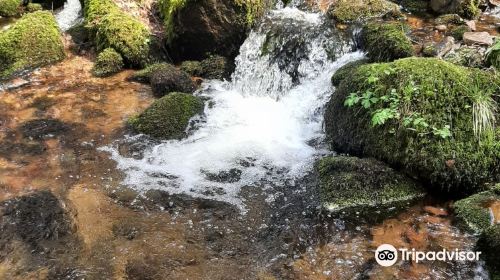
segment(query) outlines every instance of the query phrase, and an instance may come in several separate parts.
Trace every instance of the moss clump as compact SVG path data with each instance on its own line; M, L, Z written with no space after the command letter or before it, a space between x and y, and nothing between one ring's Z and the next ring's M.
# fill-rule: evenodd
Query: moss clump
M482 252L481 258L484 259L489 270L491 279L496 280L500 279L500 254L497 253L500 251L500 223L487 229L480 237L477 244L478 249Z
M192 76L201 77L203 73L203 69L200 61L185 61L180 65L180 69L185 72Z
M149 54L150 33L145 25L131 16L122 11L110 0L85 0L85 17L87 25L95 33L96 45L99 50L103 50L107 48L112 48L121 54L127 64L134 66L141 66L145 64L148 58Z
M338 0L333 7L330 13L337 22L344 23L361 20L365 20L369 18L380 17L390 12L399 11L398 5L385 0Z
M317 166L320 178L320 188L321 198L325 207L333 211L337 211L347 208L363 208L377 206L395 206L395 204L408 202L417 198L424 196L424 192L420 186L412 180L394 171L383 163L373 159L362 159L353 157L339 156L327 157L320 160Z
M465 32L467 32L472 31L469 29L471 28L466 25L462 25L454 27L453 27L450 32L450 34L454 39L459 40L459 41L463 39L463 36Z
M457 13L463 17L469 19L474 19L479 17L481 13L480 5L482 1L483 0L463 0L460 5L458 9Z
M65 57L64 48L56 21L52 14L48 12L39 11L25 15L7 30L0 33L0 78L6 78L16 72L31 68L44 66L61 60Z
M404 170L439 190L467 193L480 190L483 184L500 180L500 129L493 127L491 118L495 110L495 103L500 85L500 78L490 72L462 67L434 58L407 58L388 63L362 65L342 81L328 104L325 117L325 127L334 149L355 155L374 157ZM474 126L474 120L486 116L490 120L482 130Z
M368 60L364 59L360 60L356 61L350 62L338 69L333 75L331 79L333 87L334 86L338 86L341 82L343 80L350 75L360 66L368 63Z
M367 52L367 56L373 61L381 62L382 61L390 61L401 58L409 57L414 55L414 51L413 46L409 38L406 36L405 31L407 26L402 24L392 23L370 23L364 27L361 33L361 42L364 48Z
M500 40L497 40L495 44L487 51L487 54L486 61L489 66L493 66L494 67L498 70L500 70Z
M189 120L194 116L203 112L204 105L201 99L192 95L181 93L171 93L166 96L156 101L140 115L129 120L129 124L138 132L149 135L156 138L167 139L179 139L185 137L185 131L189 124Z
M107 48L99 54L96 60L93 70L93 74L98 77L106 77L119 72L123 67L124 65L122 56L113 49L111 48Z
M442 15L437 18L436 17L435 23L438 24L443 24L447 25L448 24L461 24L465 21L457 14L444 14L446 15Z
M26 9L26 11L31 13L32 12L40 11L44 9L43 8L41 4L37 3L28 3L28 4L25 9Z
M1 1L0 2L0 16L5 17L10 17L15 16L19 14L21 10L21 0L3 0Z
M192 93L197 89L189 74L180 70L176 68L172 65L166 65L168 66L152 73L150 79L150 83L153 93L157 97L161 97L171 92L177 92Z
M136 72L129 77L129 80L135 81L143 83L149 83L151 79L152 74L156 72L164 70L169 68L171 65L167 63L155 63L145 67L144 69L136 71Z
M491 220L490 213L488 208L488 204L495 200L499 200L500 196L494 191L486 191L471 196L464 199L458 201L454 203L453 208L456 215L469 229L477 233L481 233L486 229L491 226Z
M412 13L419 14L423 14L427 12L429 8L429 1L427 0L400 0L398 1L394 1L401 5L404 9Z

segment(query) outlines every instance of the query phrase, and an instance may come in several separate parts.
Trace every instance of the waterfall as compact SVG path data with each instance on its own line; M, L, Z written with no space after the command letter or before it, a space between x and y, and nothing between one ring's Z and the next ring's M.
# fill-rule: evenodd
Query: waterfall
M64 32L82 21L82 6L79 0L68 0L64 5L64 6L60 11L56 13L55 17L60 29Z
M244 202L239 193L243 186L267 186L280 185L302 177L311 169L317 157L328 152L321 144L324 136L322 129L323 108L332 93L331 76L339 67L351 61L362 58L362 53L353 51L352 35L336 30L322 14L305 12L295 8L281 8L270 12L260 25L251 32L242 46L236 60L237 66L231 81L207 80L195 94L210 99L200 122L187 139L153 143L143 148L142 156L133 158L120 154L119 143L100 149L109 152L126 176L123 183L138 190L159 189L174 193L182 193L231 203L245 210ZM144 139L140 136L129 136L121 142L138 143Z

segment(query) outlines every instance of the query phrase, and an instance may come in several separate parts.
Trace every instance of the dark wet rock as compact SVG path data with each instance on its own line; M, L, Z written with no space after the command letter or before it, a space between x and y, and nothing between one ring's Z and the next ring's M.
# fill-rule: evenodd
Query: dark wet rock
M73 51L77 52L78 53L90 48L94 43L92 40L91 35L91 31L86 27L84 23L73 26L66 33L70 35L72 40L75 45L71 46Z
M67 132L70 128L68 125L58 120L52 119L37 119L35 120L27 121L20 126L20 131L22 132L23 136L27 138L40 139L47 137L52 137L61 135Z
M325 118L325 129L334 149L340 152L363 157L374 157L387 163L424 182L435 191L462 193L472 193L482 190L484 183L500 181L500 168L499 131L492 128L479 132L473 128L473 113L472 108L477 97L477 84L483 85L480 92L490 94L480 97L492 102L498 98L494 94L500 85L500 78L493 73L477 69L461 67L436 58L407 58L388 63L378 63L362 65L341 82L327 106ZM492 137L485 141L477 141L482 137ZM405 108L411 108L411 115ZM421 94L425 92L434 94Z
M453 27L450 31L450 35L456 40L459 41L464 39L464 34L471 31L470 27L466 25L461 25Z
M361 33L360 39L362 47L366 52L371 61L381 62L384 61L390 61L402 58L409 57L414 55L414 49L409 37L405 34L409 30L407 25L396 23L370 23L365 25Z
M479 7L481 1L473 0L430 0L430 8L435 12L439 14L458 14L463 17L470 19L478 17L480 15L481 11Z
M500 223L487 229L480 237L477 244L478 250L482 251L481 259L485 260L485 261L490 273L490 277L492 280L496 280L500 279L500 253L499 255L500 247Z
M190 123L190 119L196 115L203 113L204 107L203 101L198 97L189 94L173 92L157 100L141 114L128 120L128 124L136 131L156 138L165 139L179 139L186 136L186 130Z
M413 180L400 174L383 163L374 159L362 159L354 157L338 156L324 158L320 160L317 166L320 179L320 189L323 206L330 211L346 210L346 209L366 212L368 210L388 208L399 206L403 206L408 203L424 196L425 194L422 187Z
M30 2L35 3L40 3L43 7L44 9L51 10L59 9L59 8L63 7L66 0L33 0Z
M173 66L167 63L155 63L147 66L143 69L137 71L127 78L129 81L133 81L143 83L149 83L151 79L152 74L166 69L171 69Z
M171 92L176 92L193 93L196 88L194 83L191 78L187 73L180 70L171 65L159 69L159 70L152 72L150 82L153 92L157 97L161 97Z
M181 70L187 73L192 76L197 77L201 77L203 73L203 69L200 61L195 61L189 60L191 61L184 61L180 66L180 70Z
M370 62L366 59L363 59L348 63L342 67L337 70L334 74L331 79L333 87L334 86L338 86L342 80L352 74L356 68L364 64L366 64Z
M220 80L225 79L229 79L235 67L234 63L224 57L220 56L211 56L203 61L202 60L200 65L202 70L201 77L208 79L218 79Z
M222 171L216 174L212 173L207 173L205 174L208 180L209 180L222 183L231 183L238 182L241 178L242 171L239 169L234 168L227 171Z
M477 233L481 233L492 225L493 223L489 208L489 203L500 199L500 185L497 185L497 187L489 191L479 193L458 201L454 203L453 208L458 219L469 229Z
M45 96L41 96L43 97L38 97L34 99L30 106L31 107L33 107L41 111L45 111L51 107L56 104L56 101L52 98Z
M422 54L427 57L438 57L440 58L444 56L454 49L455 45L455 41L453 37L449 36L447 36L437 44L431 43L431 42L425 45L424 46L422 50Z
M463 45L458 48L452 51L443 57L445 60L454 63L458 65L469 67L481 68L485 66L486 52L487 51L485 47L477 46L471 46Z
M418 14L426 14L428 11L430 7L429 6L429 1L427 0L396 0L392 2L394 2L402 6L403 10L404 10L411 13Z
M10 140L5 140L0 143L0 156L10 159L13 155L20 155L35 156L43 154L47 148L41 143L36 141L22 141L18 142Z
M231 0L223 0L217 1L211 0L176 2L166 0L162 0L159 4L160 11L165 23L169 51L175 60L201 60L205 58L210 54L215 54L224 56L232 59L237 55L240 47L244 40L249 24L253 22L265 9L267 2L263 1L241 3Z
M0 212L2 216L0 223L0 236L1 248L3 248L15 238L17 237L31 246L32 250L41 250L45 242L58 239L72 232L72 224L70 219L59 200L50 191L41 191L32 194L8 200L2 203L0 207Z

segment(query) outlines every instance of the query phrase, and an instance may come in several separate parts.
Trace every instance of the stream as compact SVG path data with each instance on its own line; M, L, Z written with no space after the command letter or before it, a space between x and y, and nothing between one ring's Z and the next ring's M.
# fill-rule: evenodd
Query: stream
M188 130L189 137L182 140L160 141L141 135L132 135L123 125L128 118L144 110L154 100L150 87L126 80L133 71L127 70L106 79L91 76L92 61L90 57L68 52L68 58L59 64L37 70L26 79L27 84L0 91L0 199L5 200L37 190L48 189L64 199L66 208L74 214L75 233L46 252L52 261L46 263L35 258L31 262L19 261L27 249L20 245L13 245L11 257L0 265L0 271L21 271L13 279L37 278L46 273L59 279L489 279L481 262L418 263L404 262L385 268L377 265L372 254L379 244L389 243L397 246L427 250L473 250L477 238L460 230L447 210L450 203L430 196L407 206L403 212L390 212L382 219L323 212L319 201L314 164L319 157L335 154L324 144L323 108L333 92L330 79L336 70L347 63L364 57L355 44L356 29L338 30L322 12L305 11L296 7L277 8L270 12L250 33L241 48L231 81L206 80L195 94L207 100L204 115L196 118ZM34 119L59 120L65 128L39 140L23 137L23 124ZM56 16L64 32L81 20L81 6L78 0L69 0Z

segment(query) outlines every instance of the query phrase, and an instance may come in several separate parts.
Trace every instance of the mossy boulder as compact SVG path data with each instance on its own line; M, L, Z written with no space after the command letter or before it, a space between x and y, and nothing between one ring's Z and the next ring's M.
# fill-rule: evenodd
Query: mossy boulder
M60 61L65 57L64 48L60 33L54 17L50 12L39 11L32 13L26 14L6 31L0 32L0 78L7 78L17 72L29 69L43 66Z
M368 23L362 30L360 38L362 46L367 53L367 56L373 61L381 62L384 61L390 61L401 58L409 57L414 55L414 49L412 43L405 33L408 29L407 25L396 23Z
M232 59L237 55L240 47L245 39L248 28L271 4L272 1L262 1L244 0L240 1L230 0L202 0L198 1L190 0L160 0L158 6L165 25L167 44L170 53L176 61L191 60L201 60L209 56L209 54L217 54Z
M95 76L100 77L105 77L110 76L121 71L124 65L122 56L113 49L112 48L108 48L103 51L97 56L95 64L92 71Z
M398 173L380 161L373 159L362 159L354 157L340 156L333 156L321 159L317 165L320 178L320 189L321 199L324 206L331 211L337 211L341 210L352 209L357 211L383 207L391 207L404 205L415 199L423 197L425 193L421 187L414 181Z
M453 208L456 215L459 220L469 229L477 233L481 233L492 225L492 218L488 207L490 203L496 200L500 200L500 184L499 187L495 188L492 190L478 193L464 199L458 201L454 203Z
M41 4L35 3L28 3L25 8L26 11L29 12L34 12L43 10L43 6Z
M206 59L201 62L201 67L202 71L201 76L207 79L229 79L234 69L234 64L226 58L221 56L214 55Z
M331 79L331 81L333 86L338 86L341 82L343 80L354 72L356 68L357 68L362 65L369 63L370 62L366 59L363 59L351 62L350 62L338 69L333 75Z
M185 72L176 68L172 65L167 65L162 68L151 73L150 80L150 84L152 88L154 96L161 97L171 92L177 92L192 93L195 91L196 87L190 76Z
M477 244L478 250L482 251L481 259L485 260L485 261L490 273L490 278L493 280L500 280L500 254L498 253L500 250L500 223L487 229L480 237Z
M460 26L456 26L451 29L450 34L453 38L460 41L461 40L463 40L464 33L469 32L471 31L470 27L466 25L458 25Z
M429 1L427 0L399 0L395 1L392 1L397 3L403 7L403 9L409 12L416 14L425 14L428 12L429 8Z
M203 74L203 69L200 61L184 61L180 66L180 70L181 70L187 73L192 76L199 77Z
M21 0L4 0L0 1L0 16L5 17L10 17L18 15L21 11Z
M380 63L363 65L355 69L353 73L343 79L326 107L325 126L328 137L335 150L358 156L374 157L400 169L423 181L437 191L451 191L457 194L475 192L482 189L484 184L500 181L500 129L494 127L495 110L500 84L498 75L477 69L462 67L434 58L407 58L388 63Z
M497 39L496 43L489 49L488 48L486 60L488 65L492 66L498 70L500 70L500 39Z
M134 73L128 78L129 80L138 82L143 83L150 83L151 77L153 73L166 69L170 69L171 65L167 63L154 63L147 66L143 69L139 70Z
M130 119L129 123L133 129L140 133L146 134L156 138L167 139L178 139L182 138L186 135L185 131L189 124L189 120L197 114L202 114L204 107L203 101L198 97L189 94L179 93L171 93L156 101L142 113L138 116Z
M339 0L335 2L335 3L329 13L337 22L344 23L365 20L371 18L384 16L385 14L397 12L399 11L399 7L397 4L384 0Z
M482 0L430 0L430 6L433 11L439 14L457 14L465 18L471 19L479 17L481 13L480 7Z
M108 48L112 48L122 55L125 63L131 66L136 67L144 66L147 62L149 55L150 33L146 26L138 20L122 11L112 0L86 0L84 9L85 13L85 19L88 28L94 32L95 43L99 51Z

